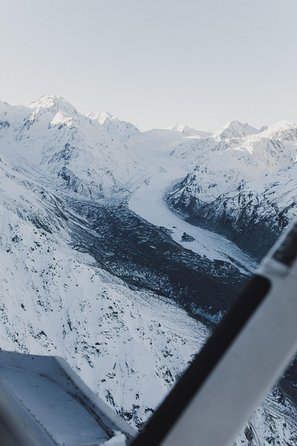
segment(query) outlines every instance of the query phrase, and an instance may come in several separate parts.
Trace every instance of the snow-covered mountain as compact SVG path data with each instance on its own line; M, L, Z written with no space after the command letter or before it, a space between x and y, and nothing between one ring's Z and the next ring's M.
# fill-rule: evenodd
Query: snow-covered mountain
M212 135L216 138L226 139L235 138L241 138L245 136L253 134L258 133L258 130L255 128L246 123L242 123L239 121L230 121L220 129Z
M139 132L138 128L131 123L124 121L120 120L116 117L107 112L95 113L97 112L92 112L87 115L92 121L98 122L106 129L107 129L109 134L114 136L124 142Z
M297 125L285 122L281 122L251 135L246 132L228 137L219 133L203 141L195 140L182 142L173 149L172 154L188 166L188 172L182 180L178 180L168 194L168 200L171 205L193 223L205 226L227 236L248 252L259 258L264 255L282 229L296 216L297 190L296 185Z
M10 156L14 155L18 160L35 167L53 178L63 188L70 189L85 196L106 197L120 192L125 193L125 183L133 176L133 172L141 168L140 164L136 162L126 149L125 145L115 136L119 131L119 126L106 126L106 120L102 123L81 114L70 104L62 98L51 96L45 96L27 108L12 107L2 103L0 109L1 135L0 143L1 151ZM127 123L126 137L130 136L129 131L136 131L134 125L130 128ZM125 123L122 123L121 137L124 132Z
M0 274L0 348L27 352L61 355L104 400L135 426L142 425L165 395L227 309L257 263L253 257L260 257L261 249L250 250L247 229L260 228L271 243L277 233L295 214L295 125L284 123L258 131L247 125L235 122L213 135L183 126L140 132L133 124L122 121L107 113L82 114L61 97L45 96L27 107L0 103L0 203L1 225L0 248L1 265ZM273 441L296 443L296 410L294 404L277 388L258 410L238 440L238 444L251 445L260 441L267 446ZM185 222L177 213L189 220Z
M173 125L168 127L168 131L169 130L175 131L181 133L185 136L199 137L204 138L211 136L211 133L206 131L197 130L188 126L181 124L175 124Z

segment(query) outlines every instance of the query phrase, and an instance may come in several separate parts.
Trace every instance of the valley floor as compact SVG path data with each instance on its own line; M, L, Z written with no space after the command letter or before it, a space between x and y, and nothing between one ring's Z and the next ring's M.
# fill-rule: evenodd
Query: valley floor
M220 235L190 224L185 221L168 208L164 199L167 189L182 176L183 170L174 165L170 165L170 169L161 169L146 180L139 184L132 194L129 201L129 208L137 214L154 225L167 228L170 231L172 239L184 247L202 256L207 257L212 260L220 260L229 262L243 272L252 271L256 269L256 262L233 243L226 238ZM183 234L190 236L188 241L183 241Z

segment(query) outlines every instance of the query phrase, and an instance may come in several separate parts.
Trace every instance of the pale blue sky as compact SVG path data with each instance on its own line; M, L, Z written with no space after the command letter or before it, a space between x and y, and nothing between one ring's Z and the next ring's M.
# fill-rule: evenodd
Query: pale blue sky
M45 93L61 95L83 112L105 110L122 118L133 122L142 129L168 126L175 123L187 124L199 129L212 130L235 118L259 126L283 119L297 121L297 0L67 0L0 0L0 99L13 104L27 104Z

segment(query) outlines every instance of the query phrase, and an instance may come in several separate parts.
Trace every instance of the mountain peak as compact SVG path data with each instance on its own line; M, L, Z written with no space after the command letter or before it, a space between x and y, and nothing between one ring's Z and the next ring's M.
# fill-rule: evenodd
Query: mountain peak
M192 136L197 134L198 132L194 129L185 125L181 124L175 124L173 125L168 127L169 130L172 130L177 132L182 133L188 136Z
M277 132L286 130L294 128L296 129L297 128L297 124L290 121L285 120L281 120L266 128L265 131L273 132Z
M50 95L42 95L37 101L33 101L30 105L31 108L35 108L37 107L44 108L48 108L65 103L66 102L64 98L62 96Z
M260 133L261 136L271 139L278 139L284 141L290 142L294 141L294 143L297 139L297 124L289 121L283 120L281 120L270 126Z
M108 112L91 112L86 116L90 119L98 123L107 129L112 135L116 135L124 139L131 136L131 135L139 132L138 128L133 124L129 122L120 120L120 119L113 115Z
M108 124L110 121L115 120L119 120L116 117L108 112L104 111L105 112L91 112L86 116L89 118L94 121L96 121L100 123L101 125Z
M62 111L68 115L77 115L77 111L74 106L67 101L61 96L51 95L42 95L38 100L31 103L29 107L32 109L36 110L38 112L42 110L43 109L53 110L55 112Z
M232 120L234 121L230 121L221 128L216 132L214 133L214 137L219 138L225 139L226 138L240 138L249 135L253 134L258 133L258 130L247 123L243 123L237 120Z
M200 137L202 138L207 137L211 135L209 132L204 131L200 131L186 125L180 124L175 124L170 126L165 130L169 129L168 130L176 131L176 132L184 134L186 136L191 136Z

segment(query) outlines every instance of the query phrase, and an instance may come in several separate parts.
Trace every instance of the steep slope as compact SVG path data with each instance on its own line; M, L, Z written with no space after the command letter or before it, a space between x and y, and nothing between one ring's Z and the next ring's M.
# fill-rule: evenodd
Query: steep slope
M104 125L81 114L71 105L62 98L51 96L45 96L27 108L22 108L21 113L15 114L15 108L2 104L0 112L0 120L9 124L0 129L0 150L9 157L14 156L20 165L24 161L43 170L46 174L50 174L60 187L71 190L87 197L93 196L101 198L117 194L126 194L125 183L132 178L135 172L141 170L141 165L129 154L124 145L109 132Z
M295 445L297 441L296 424L297 412L296 408L288 398L286 398L284 394L277 389L274 389L266 398L262 405L260 407L253 415L232 446L239 446L243 445L248 446L262 446L281 445L288 446Z
M167 128L170 130L174 130L172 131L178 132L183 134L183 136L197 137L204 138L211 136L211 133L206 131L197 130L188 126L181 124L175 124Z
M241 138L245 136L253 134L258 133L258 130L255 128L246 123L242 123L239 121L230 121L224 126L212 135L216 138L226 139L233 138Z
M138 134L139 132L138 128L131 123L124 121L120 120L116 117L107 112L95 113L97 112L92 112L87 115L91 120L97 122L105 128L112 138L113 135L116 138L120 139L123 143L128 142L130 138Z
M227 236L252 255L261 258L265 253L279 234L292 218L297 215L296 160L297 151L296 138L297 126L290 123L281 122L256 134L244 136L237 139L228 139L219 137L206 139L202 145L199 140L183 143L178 146L173 150L172 155L187 162L189 173L180 181L173 186L168 195L168 203L183 215L189 221L200 226L209 228Z
M293 164L271 175L252 182L242 182L235 191L221 195L209 203L202 202L184 193L180 194L179 187L177 202L174 189L170 196L170 202L177 204L178 208L186 211L189 221L200 226L209 228L226 236L234 241L237 245L257 258L262 258L282 231L297 214L297 198L296 183L297 165ZM189 184L189 177L182 185L185 192ZM287 182L283 183L285 178Z
M156 406L208 334L208 330L200 323L187 316L185 312L151 292L132 290L119 279L99 268L94 258L73 249L70 243L71 237L69 223L60 209L59 199L15 170L14 166L2 159L0 166L0 201L1 223L0 257L2 266L0 270L1 322L0 338L1 348L34 353L62 355L91 387L123 416L137 425L141 424Z

